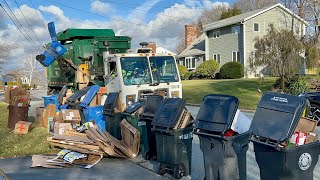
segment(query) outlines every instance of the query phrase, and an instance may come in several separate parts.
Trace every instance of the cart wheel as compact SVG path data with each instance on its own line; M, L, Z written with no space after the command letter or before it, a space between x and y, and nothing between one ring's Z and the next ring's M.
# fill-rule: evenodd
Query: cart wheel
M184 175L185 177L186 172L185 168L183 164L179 164L175 166L173 170L173 174L176 179L181 179Z
M151 152L149 150L147 151L146 151L144 155L144 159L149 160L152 158Z
M162 176L166 173L166 169L165 171L164 167L162 163L160 163L159 168L157 172L157 174L161 175Z

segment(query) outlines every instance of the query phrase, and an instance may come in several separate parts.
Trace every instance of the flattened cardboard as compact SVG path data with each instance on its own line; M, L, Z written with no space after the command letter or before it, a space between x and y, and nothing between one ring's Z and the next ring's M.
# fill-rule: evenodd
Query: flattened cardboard
M85 87L87 87L87 83L79 83L78 86L79 91L80 90L84 88Z
M121 132L122 138L121 144L125 146L126 148L125 152L123 152L131 158L135 158L138 155L140 146L140 132L124 119L125 120L122 120L120 124L121 128Z
M73 129L72 130L72 125L69 123L63 123L55 122L54 127L54 133L57 134L64 135L66 130L68 130L72 131Z
M31 124L33 123L29 122L23 121L18 121L15 125L14 134L27 134L30 128L31 128Z
M319 141L318 138L318 134L315 132L308 132L307 135L305 143L306 144L314 142L318 142Z
M64 135L67 136L76 136L80 137L85 138L87 139L87 135L83 133L76 132L72 130L65 130Z
M98 104L98 99L96 94L90 103L89 106L97 106Z
M43 119L42 120L42 126L46 128L48 128L49 117L54 117L56 114L56 106L52 104L49 104L46 108L46 109L44 113L45 114Z
M178 129L182 128L180 129L187 127L185 126L189 125L189 123L191 118L191 114L190 111L189 113L187 109L183 109L183 110L179 118L179 119L176 124L174 128L172 129Z
M299 122L297 126L295 131L300 131L305 133L310 132L314 132L317 126L317 121L309 118L303 117L301 117Z
M46 161L52 159L56 157L55 155L50 155L46 156L40 155L33 155L32 157L32 161L31 168L37 167L52 168L62 168L65 166L63 165L54 165L46 163Z
M60 118L62 123L69 123L80 124L81 120L81 116L80 115L79 110L69 109L62 109L60 112Z

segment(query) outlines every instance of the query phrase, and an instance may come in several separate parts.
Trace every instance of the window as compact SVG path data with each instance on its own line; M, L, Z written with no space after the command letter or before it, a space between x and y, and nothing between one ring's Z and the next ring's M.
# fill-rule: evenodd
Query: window
M210 31L209 36L213 38L219 38L220 36L220 30L215 30L217 31Z
M193 57L186 57L185 60L185 67L187 67L189 69L195 69L196 67L196 59Z
M240 52L238 51L233 51L232 54L232 61L235 62L240 62Z
M214 61L215 60L220 64L221 63L221 59L220 54L214 54L213 57Z
M236 34L240 33L240 26L238 25L236 26L232 26L232 30L231 28L232 34Z
M259 23L254 23L253 29L255 32L259 32Z

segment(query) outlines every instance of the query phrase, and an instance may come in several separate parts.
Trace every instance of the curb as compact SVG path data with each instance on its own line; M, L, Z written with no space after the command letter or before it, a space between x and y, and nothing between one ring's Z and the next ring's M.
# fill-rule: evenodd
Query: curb
M248 113L255 113L255 110L241 109L239 109L240 111ZM198 104L186 103L186 105L191 106L201 107L200 106L200 104Z

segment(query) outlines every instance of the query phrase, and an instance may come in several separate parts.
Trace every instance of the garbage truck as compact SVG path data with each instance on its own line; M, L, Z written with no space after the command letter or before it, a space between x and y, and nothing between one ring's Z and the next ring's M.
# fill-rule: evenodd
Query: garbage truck
M75 90L79 87L76 81L76 75L77 71L81 71L80 67L84 65L83 73L86 75L90 83L106 87L107 92L119 92L120 98L124 108L125 107L151 94L159 94L168 97L182 97L182 90L181 81L175 58L171 53L164 54L154 53L150 48L146 48L146 43L140 44L145 47L139 48L134 53L127 53L131 46L131 38L127 36L115 36L113 29L67 29L55 35L55 30L53 22L49 22L48 27L52 42L47 47L43 54L37 56L37 60L42 64L47 67L48 81L48 90L53 93L58 93L64 85L72 86Z

